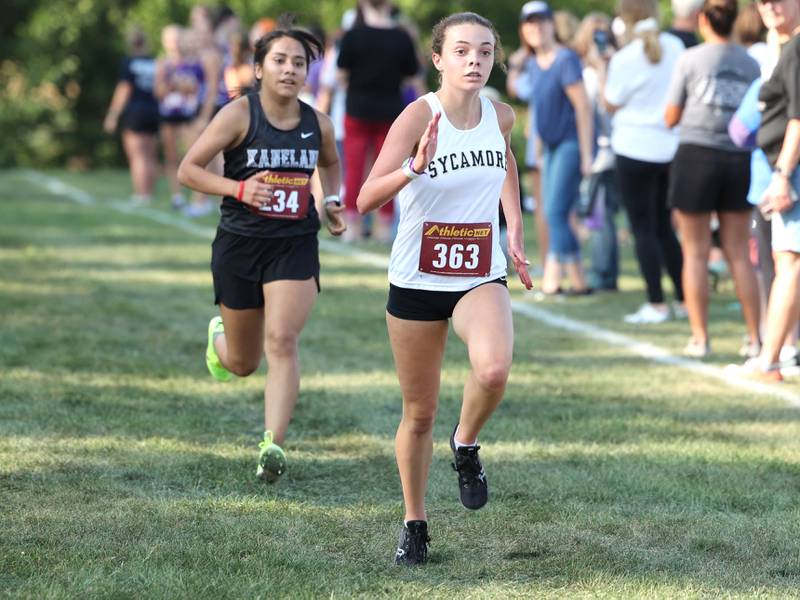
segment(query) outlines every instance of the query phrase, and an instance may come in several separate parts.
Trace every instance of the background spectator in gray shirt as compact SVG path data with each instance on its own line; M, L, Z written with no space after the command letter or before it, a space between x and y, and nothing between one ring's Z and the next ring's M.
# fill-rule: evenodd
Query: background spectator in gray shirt
M715 211L719 220L721 243L734 280L747 328L750 346L757 352L760 345L758 289L748 247L751 207L747 200L750 178L750 154L734 145L727 132L728 123L750 85L759 75L759 66L740 45L731 42L732 28L738 13L737 0L705 0L699 19L700 32L706 43L688 50L678 59L669 91L665 119L668 126L681 125L680 142L671 171L668 198L671 207L676 210L683 254L683 283L692 334L684 354L699 357L709 355L708 314L709 289L707 265L712 242L711 217Z

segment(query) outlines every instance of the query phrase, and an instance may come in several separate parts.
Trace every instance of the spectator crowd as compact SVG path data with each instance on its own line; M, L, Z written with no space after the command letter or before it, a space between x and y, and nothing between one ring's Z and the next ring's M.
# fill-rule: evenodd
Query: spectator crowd
M741 308L743 333L740 365L731 366L731 372L773 382L800 371L797 343L800 308L800 108L800 0L761 0L740 7L737 0L672 0L672 23L663 28L656 0L619 0L614 15L592 12L580 19L541 0L532 0L519 7L519 48L509 55L505 92L527 105L524 148L515 148L522 166L523 205L534 212L541 273L540 297L576 297L618 291L620 241L630 237L645 290L644 302L624 317L625 323L653 327L673 319L688 319L687 357L704 358L713 353L709 303L720 272L729 273ZM248 26L228 7L196 5L187 23L164 26L156 57L140 29L127 33L128 50L103 125L108 133L119 131L130 169L134 203L150 203L160 174L168 181L171 206L191 219L211 213L217 204L198 192L187 198L176 174L182 155L228 101L248 91L254 80L252 61L254 43L274 29L277 21L267 16ZM405 107L427 92L428 59L413 19L387 0L360 0L342 16L339 30L327 32L313 23L306 28L324 43L325 54L310 65L301 100L330 115L343 168L344 242L356 243L366 238L391 244L399 217L391 201L366 218L359 215L355 201L392 124ZM209 166L222 173L220 155ZM661 283L664 272L670 284L666 291Z

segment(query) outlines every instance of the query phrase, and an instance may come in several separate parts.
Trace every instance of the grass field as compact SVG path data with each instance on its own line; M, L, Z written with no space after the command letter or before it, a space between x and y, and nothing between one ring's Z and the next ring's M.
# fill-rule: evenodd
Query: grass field
M11 598L574 598L797 597L800 586L800 415L786 400L741 389L676 367L651 363L632 353L516 315L515 363L506 398L480 438L493 496L486 509L470 514L460 507L446 440L458 414L461 386L468 368L463 347L455 337L448 346L428 501L432 542L428 567L402 570L391 565L402 510L392 442L401 407L383 317L387 284L385 272L342 253L323 252L322 293L302 339L302 393L287 443L289 471L277 485L267 487L253 478L262 410L263 372L227 385L213 382L204 367L205 326L213 311L206 228L214 227L210 217L193 230L174 227L164 200L148 211L119 210L129 187L125 173L51 174L96 200L83 206L37 183L29 172L0 171L0 596ZM685 321L639 329L622 325L621 316L641 303L642 289L627 248L622 293L535 305L678 353L689 334ZM743 329L728 285L712 306L715 365L733 362ZM780 389L800 399L800 383L787 381ZM516 281L511 287L515 299L532 303Z

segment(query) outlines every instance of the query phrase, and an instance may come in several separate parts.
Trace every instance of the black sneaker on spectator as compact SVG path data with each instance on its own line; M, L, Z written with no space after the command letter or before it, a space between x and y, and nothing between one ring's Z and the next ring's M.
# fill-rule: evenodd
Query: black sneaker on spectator
M480 445L456 447L454 437L459 425L456 426L450 438L450 446L454 456L453 468L458 474L460 499L463 506L472 510L476 510L484 506L488 500L488 482L478 454Z
M424 564L427 560L427 546L430 541L427 532L427 521L413 520L403 526L400 533L399 541L394 560L394 564L410 566Z

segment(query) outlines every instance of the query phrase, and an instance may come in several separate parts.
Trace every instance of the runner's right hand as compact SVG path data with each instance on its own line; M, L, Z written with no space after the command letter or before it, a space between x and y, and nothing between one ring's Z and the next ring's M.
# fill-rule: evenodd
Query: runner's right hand
M264 183L265 177L270 171L262 171L253 175L249 178L245 180L244 191L241 202L257 208L270 204L273 193L273 186Z
M438 140L438 124L442 113L436 112L429 122L418 144L418 148L414 158L412 168L417 172L422 172L434 158L436 151Z

